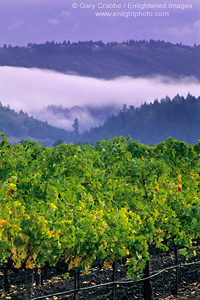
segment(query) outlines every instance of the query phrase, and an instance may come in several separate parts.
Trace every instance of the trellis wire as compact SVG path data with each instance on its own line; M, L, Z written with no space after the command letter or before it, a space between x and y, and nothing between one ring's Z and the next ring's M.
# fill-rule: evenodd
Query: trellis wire
M166 271L173 269L176 269L182 267L189 266L197 264L200 264L200 261L196 261L198 262L186 263L183 264L181 263L177 265L174 265L158 271L154 271L157 273L151 275L148 277L137 280L136 282L132 280L117 281L107 282L109 283L104 283L93 286L80 288L58 293L42 296L32 298L32 300L35 300L48 298L56 296L60 296L70 294L93 289L105 286L121 284L126 284L137 283L142 282L146 280L151 279ZM143 275L142 273L141 276Z

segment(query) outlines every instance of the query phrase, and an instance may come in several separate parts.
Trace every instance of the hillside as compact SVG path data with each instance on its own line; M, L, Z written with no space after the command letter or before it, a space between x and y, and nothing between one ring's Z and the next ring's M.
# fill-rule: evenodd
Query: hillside
M8 137L10 142L17 142L23 140L29 139L40 142L40 144L44 144L48 146L52 146L52 145L57 139L68 140L70 143L73 139L73 132L68 132L63 129L56 128L50 125L46 122L42 122L35 119L31 116L31 117L22 111L18 113L8 107L3 106L0 102L0 132L2 132Z
M87 132L84 133L81 138L82 140L94 143L100 139L108 139L117 136L125 136L123 137L131 136L133 139L145 144L150 145L161 142L170 137L186 142L189 144L196 144L200 138L200 97L196 98L188 94L189 95L185 98L178 95L172 99L167 97L159 102L157 100L150 104L143 103L138 109L131 105L128 109L124 104L123 110L116 116L112 116L107 119L103 126L96 127Z
M196 98L188 94L189 95L185 98L178 95L172 99L168 97L159 101L157 100L149 104L144 103L140 107L128 106L124 105L122 110L118 114L114 115L109 112L111 116L107 117L103 125L94 127L87 131L83 132L80 126L81 122L77 118L77 124L71 126L71 132L51 126L46 122L39 121L29 116L22 111L18 113L8 107L0 105L0 131L5 133L11 142L16 142L20 140L30 139L51 147L58 140L69 143L91 143L95 144L99 139L109 139L118 136L131 136L133 139L145 144L150 145L161 142L170 137L192 144L197 143L200 138L200 97ZM69 121L68 118L71 114L71 110L55 106L51 106L47 108L58 118L62 116L63 120ZM101 110L104 114L104 108L96 110L90 110L90 117L94 119L97 112ZM86 107L76 107L78 112L84 111Z
M137 41L132 40L122 43L113 42L105 44L101 42L95 42L91 41L87 42L69 43L71 42L55 43L54 41L43 44L29 44L25 47L15 47L4 45L0 50L0 66L16 66L30 68L52 69L60 72L85 76L110 79L122 76L143 77L147 77L159 74L172 77L193 76L200 79L200 46L186 46L179 44L172 44L167 42L150 40L151 41Z

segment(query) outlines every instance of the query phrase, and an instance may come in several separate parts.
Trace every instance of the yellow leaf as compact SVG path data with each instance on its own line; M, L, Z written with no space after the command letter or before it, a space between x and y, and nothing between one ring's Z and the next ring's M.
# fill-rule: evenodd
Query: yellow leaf
M84 270L83 272L82 270L82 274L86 275L87 273L88 275L89 270L89 266L86 266Z
M68 270L70 270L76 267L78 267L82 258L81 256L78 256L74 258L74 260L69 263Z
M80 262L82 257L80 256L76 256L78 257L74 258L74 265L75 267L79 266Z
M126 256L128 256L130 252L129 253L129 249L128 251L127 248L125 252Z
M72 260L69 264L68 269L69 270L73 269L73 262Z
M178 181L180 184L181 182L181 175L179 174L177 175Z
M26 269L33 269L34 267L34 263L33 265L30 261L29 263L26 263Z
M32 263L31 262L31 257L29 257L26 263L26 269L33 269L35 265Z
M14 246L12 250L12 258L14 261L17 260L17 253L18 255L17 251L18 252L16 247Z
M36 260L37 256L37 254L35 252L33 255L33 259Z
M57 207L54 203L50 203L50 207L54 210L58 208Z
M16 184L10 183L10 188L15 191L16 190L17 190Z
M14 266L15 268L19 269L21 266L21 261L18 260Z
M6 225L7 223L8 222L4 219L1 219L0 222L0 227L2 227Z
M104 266L108 268L112 268L112 264L113 263L109 262L104 261Z
M52 238L53 237L55 236L55 231L53 229L50 234Z
M90 259L86 259L86 261L85 261L87 266L90 266L92 262L92 260Z

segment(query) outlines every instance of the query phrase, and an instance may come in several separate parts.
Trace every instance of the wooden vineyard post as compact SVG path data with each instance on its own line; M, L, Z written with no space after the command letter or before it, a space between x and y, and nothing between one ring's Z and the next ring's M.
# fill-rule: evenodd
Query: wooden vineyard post
M32 292L33 276L33 269L26 269L26 287L25 296L25 300L31 300L32 296Z
M5 264L3 268L4 280L4 292L9 292L10 288L10 283L9 278L8 269L6 265Z
M74 280L74 289L76 289L74 290L79 289L80 285L79 287L79 279L80 273L78 270L76 273L75 271ZM78 300L79 298L78 291L76 291L74 293L74 300Z
M36 284L37 286L41 286L42 284L42 275L41 268L37 268L36 273Z
M112 267L113 268L112 281L115 282L116 280L116 262L113 262ZM113 283L112 298L112 300L116 300L116 285L117 284Z
M178 292L179 278L179 269L177 266L176 270L176 278L175 291L175 295L178 296ZM176 265L178 265L179 261L178 256L178 245L175 245L175 255Z
M101 270L102 270L103 266L103 260L98 260L98 269Z
M179 269L180 268L176 267L176 275L175 281L173 284L172 292L171 290L172 295L177 296L178 296L178 292L179 280ZM175 263L177 266L179 262L178 253L178 246L174 244L174 249L175 259Z
M152 289L150 279L146 279L145 281L144 279L144 300L153 300L152 291ZM144 270L144 277L142 278L148 278L150 276L149 267L149 259L146 263L146 266Z

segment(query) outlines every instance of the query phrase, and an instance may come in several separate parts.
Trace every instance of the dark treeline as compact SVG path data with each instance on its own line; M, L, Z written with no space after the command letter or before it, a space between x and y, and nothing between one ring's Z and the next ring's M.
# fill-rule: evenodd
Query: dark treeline
M13 110L0 104L0 131L4 133L8 137L11 142L16 142L25 139L31 139L51 147L54 144L59 144L63 142L70 143L89 143L94 144L101 139L108 139L119 136L130 137L135 140L147 145L152 145L163 141L170 137L191 144L196 144L200 138L200 97L196 98L189 94L186 98L177 95L171 100L168 96L160 101L156 100L152 103L148 104L144 103L140 107L128 106L124 105L122 110L116 115L113 115L107 118L103 126L94 127L82 134L79 131L79 120L76 118L72 123L71 132L51 126L46 122L39 121L21 111L17 113Z
M170 137L186 142L189 144L196 144L200 138L200 97L196 98L188 94L189 95L185 98L178 95L172 99L168 97L160 101L156 100L150 104L143 103L140 107L136 108L132 105L127 108L124 104L122 111L116 116L112 116L107 119L103 126L93 128L89 131L84 133L81 138L83 141L87 141L93 143L100 139L108 139L117 136L125 136L123 137L131 136L133 139L145 144L150 145L161 142Z
M91 41L72 43L64 41L63 43L47 42L44 44L29 44L25 47L5 45L0 49L0 66L7 66L32 67L55 70L61 72L108 79L121 76L146 77L152 76L157 74L174 77L187 76L193 76L200 79L200 45L188 46L180 44L174 44L163 41L146 40L138 41L131 40L122 43L112 42L105 44L101 41L95 42Z
M9 137L10 142L16 142L20 140L26 139L30 139L39 142L48 146L52 146L53 142L58 139L62 139L62 140L70 142L74 140L73 132L68 132L63 129L59 129L49 125L47 122L43 122L39 121L25 113L22 110L18 113L16 112L8 106L7 107L3 106L0 101L0 132L2 132Z

